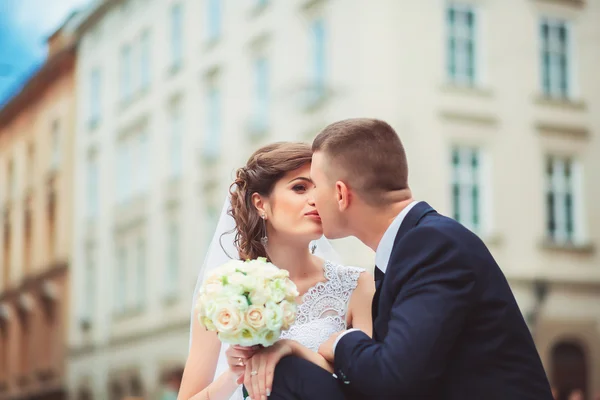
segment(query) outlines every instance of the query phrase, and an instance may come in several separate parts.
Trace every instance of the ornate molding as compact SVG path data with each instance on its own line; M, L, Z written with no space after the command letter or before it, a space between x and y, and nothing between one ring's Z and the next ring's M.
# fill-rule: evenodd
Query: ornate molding
M535 125L536 130L538 130L541 134L559 136L584 140L590 138L590 133L589 129L583 126L565 125L553 123L543 122L537 122Z

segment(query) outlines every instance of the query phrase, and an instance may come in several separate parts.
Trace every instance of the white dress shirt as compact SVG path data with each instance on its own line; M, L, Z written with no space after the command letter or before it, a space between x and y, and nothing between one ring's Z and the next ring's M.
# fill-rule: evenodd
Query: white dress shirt
M377 247L375 259L377 268L378 268L384 273L386 272L389 261L397 233L405 217L410 211L419 201L415 200L406 206L396 217L385 232ZM339 335L333 345L333 351L335 355L335 350L338 343L343 336L351 332L359 330L360 329L354 328L345 331Z

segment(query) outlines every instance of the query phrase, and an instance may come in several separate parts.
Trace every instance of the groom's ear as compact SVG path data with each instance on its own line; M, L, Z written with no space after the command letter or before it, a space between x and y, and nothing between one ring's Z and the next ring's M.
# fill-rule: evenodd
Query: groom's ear
M336 198L338 205L339 211L345 211L349 207L351 198L351 194L349 189L347 185L341 181L336 181Z

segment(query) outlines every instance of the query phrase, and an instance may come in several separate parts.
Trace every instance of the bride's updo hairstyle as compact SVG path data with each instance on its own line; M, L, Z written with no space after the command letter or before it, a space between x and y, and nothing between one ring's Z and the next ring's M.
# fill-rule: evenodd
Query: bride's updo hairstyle
M264 234L263 221L253 203L252 196L255 192L264 197L268 197L272 192L277 181L289 172L293 171L311 162L312 154L310 145L302 143L284 142L278 142L262 147L251 155L245 166L236 170L236 178L230 187L231 201L230 215L234 218L237 230L235 237L235 244L238 250L240 259L244 260L267 256L266 250L260 240Z

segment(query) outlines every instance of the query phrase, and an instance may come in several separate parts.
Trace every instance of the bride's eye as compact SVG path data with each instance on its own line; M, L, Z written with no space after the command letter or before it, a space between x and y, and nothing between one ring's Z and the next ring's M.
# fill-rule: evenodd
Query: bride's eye
M306 186L301 184L300 184L293 186L292 190L296 192L301 192L306 191Z

